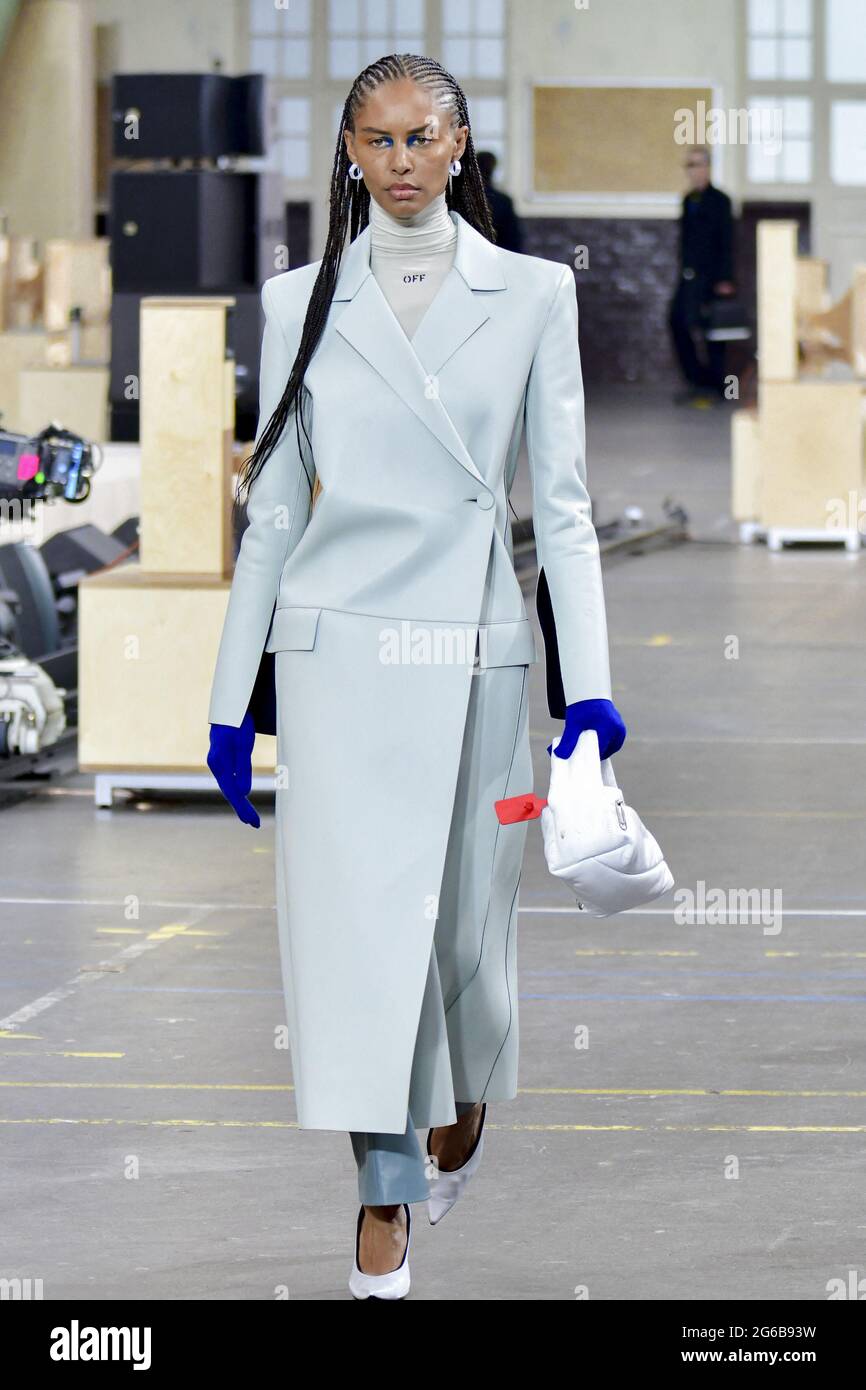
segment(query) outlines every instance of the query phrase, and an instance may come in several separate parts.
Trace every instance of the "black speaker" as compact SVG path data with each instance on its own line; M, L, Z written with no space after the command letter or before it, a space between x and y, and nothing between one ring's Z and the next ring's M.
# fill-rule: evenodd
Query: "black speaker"
M114 292L111 301L111 356L109 382L110 436L112 441L135 442L139 437L139 396L140 374L139 333L140 294Z
M111 177L111 209L110 220L113 290L133 290L163 293L194 291L228 292L240 285L257 285L258 174L193 170L181 172L169 171L114 172Z
M216 73L139 73L114 75L112 86L113 155L123 159L214 159L230 155L261 155L265 154L264 79L261 74L233 77Z
M312 206L309 201L297 202L288 201L285 205L285 236L289 254L289 262L285 269L293 269L307 265L314 258L312 254ZM267 278L275 272L271 270L265 270L262 278Z

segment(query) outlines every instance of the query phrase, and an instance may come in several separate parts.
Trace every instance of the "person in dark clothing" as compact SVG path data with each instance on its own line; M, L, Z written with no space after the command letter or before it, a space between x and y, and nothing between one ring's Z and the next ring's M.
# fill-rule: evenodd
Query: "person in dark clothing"
M479 151L476 156L484 184L485 193L489 204L496 233L496 244L505 249L516 252L523 252L522 235L519 222L511 197L493 186L492 179L497 160L495 155L490 151Z
M702 146L689 150L684 166L692 188L684 197L680 228L680 279L670 307L669 324L676 353L689 388L676 399L693 401L697 396L724 396L724 343L707 342L702 330L701 309L716 296L727 297L734 294L733 271L733 225L731 199L710 182L710 152Z

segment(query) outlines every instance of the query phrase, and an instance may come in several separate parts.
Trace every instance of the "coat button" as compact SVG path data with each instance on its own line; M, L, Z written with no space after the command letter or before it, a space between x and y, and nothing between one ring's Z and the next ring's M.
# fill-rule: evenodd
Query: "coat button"
M490 510L494 505L494 499L490 493L485 492L484 494L479 494L476 498L477 505L483 510Z

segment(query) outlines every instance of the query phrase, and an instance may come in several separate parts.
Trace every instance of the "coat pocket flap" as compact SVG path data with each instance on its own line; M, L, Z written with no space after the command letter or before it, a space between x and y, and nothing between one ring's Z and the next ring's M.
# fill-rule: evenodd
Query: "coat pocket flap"
M265 648L267 652L289 649L310 649L314 647L318 622L322 609L318 607L289 606L275 608L270 631Z
M479 626L479 640L478 644L479 664L480 668L519 664L529 664L538 660L532 626L529 618L516 621L485 624Z

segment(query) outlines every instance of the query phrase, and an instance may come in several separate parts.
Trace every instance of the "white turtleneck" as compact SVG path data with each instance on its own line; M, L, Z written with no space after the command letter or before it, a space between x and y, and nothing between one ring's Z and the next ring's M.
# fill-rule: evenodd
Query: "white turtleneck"
M447 209L445 190L417 213L405 219L398 219L384 209L371 197L369 216L371 231L371 269L391 308L408 338L412 338L427 309L453 264L458 231Z

